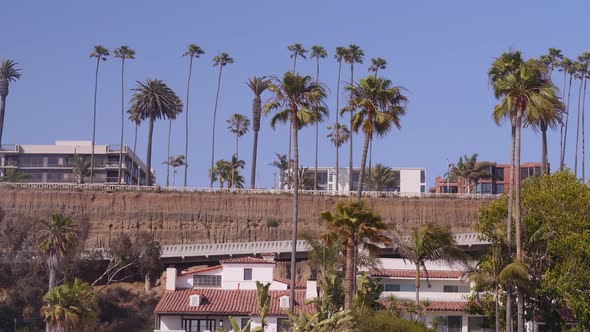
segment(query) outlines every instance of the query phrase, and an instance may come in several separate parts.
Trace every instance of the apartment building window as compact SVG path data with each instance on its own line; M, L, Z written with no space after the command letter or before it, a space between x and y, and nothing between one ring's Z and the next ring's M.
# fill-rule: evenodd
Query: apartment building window
M499 194L504 193L505 189L504 184L496 184L496 193Z
M443 291L446 293L466 293L470 292L470 290L468 286L448 285L444 285L443 287Z
M193 278L193 287L218 288L221 287L221 276L219 275L194 275Z
M468 318L468 331L471 332L491 332L495 330L493 322L487 317L481 316L471 316L469 317Z
M500 167L496 167L494 170L494 180L497 181L504 181L504 168Z
M481 183L477 185L477 191L478 193L487 194L491 194L492 192L492 183Z
M385 284L384 286L384 290L386 291L399 292L400 290L400 285L398 284Z
M252 280L252 269L250 268L245 268L244 271L244 279L242 280Z
M440 320L438 325L437 328L437 332L461 332L462 330L462 317L460 316L440 316Z
M425 183L426 181L425 170L421 170L420 173L420 183ZM424 192L423 190L422 192Z

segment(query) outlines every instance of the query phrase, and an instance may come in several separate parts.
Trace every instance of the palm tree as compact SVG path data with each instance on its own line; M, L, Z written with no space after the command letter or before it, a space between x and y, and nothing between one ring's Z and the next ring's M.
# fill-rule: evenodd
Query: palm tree
M357 63L363 64L364 51L357 45L351 44L346 50L344 57L346 63L350 64L350 81L349 85L352 86L354 85L354 64ZM353 180L353 135L351 135L349 141L349 192L352 192ZM350 113L350 128L353 129L354 107L349 104L350 108L348 110ZM352 95L350 99L352 101Z
M275 153L277 159L270 164L270 165L275 167L279 170L280 178L280 182L279 187L282 188L286 183L287 171L292 163L293 162L288 161L286 155L282 155L278 153Z
M187 51L181 55L189 57L189 70L187 82L186 104L185 125L185 149L184 178L184 182L183 186L186 188L187 184L188 168L188 154L189 132L189 107L190 85L192 73L193 59L195 58L199 58L205 51L195 44L189 44Z
M339 98L340 87L341 75L341 70L342 62L348 50L344 47L337 47L335 53L334 57L338 63L338 77L337 81L336 102L336 116L334 128L340 128L339 123L340 112L339 103L340 99ZM339 174L339 148L342 143L338 143L340 144L335 144L336 148L336 184L335 191L338 192ZM347 128L344 125L343 128ZM331 141L334 143L334 140Z
M383 234L387 228L380 215L371 210L362 200L339 200L336 204L334 213L327 211L320 212L320 217L328 223L327 226L329 233L324 234L324 239L329 243L332 241L334 236L343 236L346 241L346 262L345 285L345 308L348 309L352 306L354 278L356 274L353 256L357 249L360 242L369 247L381 244L387 244L391 242L389 238Z
M217 160L215 166L211 169L209 170L210 176L210 177L214 179L214 181L219 181L220 187L221 188L223 188L224 183L229 180L231 167L230 163L224 160Z
M239 161L239 138L247 133L249 129L250 121L244 114L235 113L225 122L229 125L228 130L232 133L236 135L236 145L235 154ZM232 174L233 176L233 171Z
M339 162L338 153L339 147L343 144L348 140L350 136L350 132L346 125L340 124L339 125L338 120L336 120L333 126L327 126L327 129L330 131L327 136L334 145L335 145L337 153L336 154L337 157L336 162L336 170L335 187L335 191L338 192L339 174ZM340 116L336 113L336 119Z
M264 284L256 280L257 300L257 312L260 319L260 325L263 332L267 326L266 322L266 318L268 311L270 308L270 304L271 298L268 292L270 287L271 283Z
M391 188L399 186L399 178L394 170L390 167L384 165L380 163L377 163L372 171L369 176L371 178L370 181L375 184L375 191L382 191L386 188Z
M1 175L0 178L0 182L18 183L25 182L30 179L31 176L29 174L18 171L20 170L14 169L7 169L2 177Z
M288 50L293 53L290 56L290 58L293 58L293 73L297 73L296 72L297 57L302 57L300 58L306 59L306 54L308 50L304 48L302 44L298 43L295 44L289 45L288 46Z
M372 135L385 136L393 127L400 128L400 118L405 115L405 106L407 99L402 93L400 87L393 87L391 81L387 79L368 76L367 78L361 79L359 84L346 87L350 94L352 107L360 109L360 111L354 115L352 123L352 130L357 133L362 127L365 137L361 160L359 180L357 195L359 200L362 194L368 148Z
M91 286L87 283L76 278L73 283L67 283L57 287L45 294L43 298L45 304L41 309L41 313L47 326L47 331L66 332L64 331L84 330L96 323L98 308L95 294Z
M314 45L311 49L311 57L316 59L316 82L320 83L319 82L320 65L319 64L320 58L327 58L327 53L323 46L318 45ZM314 174L314 184L313 186L314 190L317 190L317 176L318 162L319 130L319 120L315 127L315 151Z
M460 157L458 162L451 167L450 174L450 178L459 178L464 180L466 188L466 192L469 194L475 189L480 179L492 177L489 171L490 167L490 163L486 162L477 162L478 154L475 153L470 156L467 155Z
M244 160L240 160L237 155L233 153L232 158L229 162L229 172L230 176L228 180L228 188L243 188L243 177L239 173L239 169L243 169L245 166Z
M222 52L213 58L213 67L219 66L219 72L218 76L217 89L215 103L213 117L212 139L211 160L211 169L213 169L214 158L215 152L215 138L216 116L218 103L221 80L223 66L234 63L234 59L230 57L227 53ZM210 189L213 185L213 178L211 178L210 185Z
M6 98L9 92L9 84L21 78L20 68L17 68L18 63L8 59L4 60L0 63L0 95L1 99L0 112L0 146L1 146L4 123L5 114Z
M93 122L91 155L91 159L90 180L92 184L94 181L94 153L95 147L96 125L96 112L97 98L98 78L98 74L100 61L106 61L107 57L110 53L106 48L100 45L96 45L93 50L90 54L90 57L96 58L95 83L94 92L93 115Z
M567 141L567 135L569 119L570 99L572 82L575 71L574 63L569 59L564 57L562 61L560 61L559 66L559 70L564 73L564 94L562 98L565 103L565 83L567 75L569 74L569 81L568 86L567 101L565 109L565 125L562 121L562 127L561 131L562 135L562 143L560 161L560 170L563 170L565 163L565 156Z
M291 174L292 179L291 180L291 184L292 182L294 186L296 186L301 190L308 190L313 187L314 184L313 175L309 170L309 168L299 168L298 178L298 182L295 182L293 178L294 178L294 174Z
M129 120L133 122L135 126L134 135L134 141L133 150L134 154L137 154L137 149L136 151L137 146L138 128L141 123L141 119L137 114L133 114L130 109L129 111L128 109L129 116ZM136 184L140 186L140 180L141 176L140 171L138 168L136 179ZM135 169L135 158L133 158L131 168L132 172L132 174Z
M375 58L371 58L371 64L368 69L369 73L373 72L374 76L378 78L378 71L386 69L387 63L388 62L384 59L379 57Z
M312 80L311 76L302 76L288 72L286 72L281 80L277 77L272 78L272 85L270 89L274 94L265 106L265 114L275 109L278 113L273 118L274 122L279 121L289 121L293 132L294 165L295 183L298 183L299 156L298 141L298 130L312 119L319 117L317 109L324 106L323 100L326 96L326 92L324 86ZM297 185L293 190L293 220L292 243L291 261L290 302L290 309L292 313L294 311L296 252L298 217L299 212L298 207L299 198Z
M185 163L185 156L183 155L177 155L176 157L174 156L170 156L168 157L170 158L162 163L173 168L173 176L172 187L175 188L175 182L176 168L184 165Z
M44 224L45 228L41 231L39 239L40 243L40 251L46 256L49 273L49 291L53 290L57 283L57 271L67 253L78 244L79 233L77 224L71 218L59 213L53 213L50 221Z
M515 70L493 81L493 85L496 96L504 99L496 106L496 110L505 110L498 115L494 114L497 122L502 116L501 114L516 110L516 126L514 152L514 181L511 185L514 189L516 253L516 262L523 262L522 251L521 218L520 193L521 181L520 158L522 121L528 116L537 117L533 114L546 114L555 110L555 106L560 103L557 93L557 89L550 79L546 78L536 65L529 63L522 62ZM524 331L524 291L521 287L517 291L518 298L517 305L518 331Z
M77 179L77 183L79 184L83 184L84 182L84 178L85 178L90 175L90 161L86 158L77 156L74 156L74 167L72 171Z
M116 58L120 58L122 62L121 71L121 123L120 146L119 156L118 179L118 184L121 184L122 173L123 157L123 151L124 129L125 116L124 103L124 77L125 59L135 59L135 51L127 46L121 46L121 47L113 51L113 56Z
M417 228L413 228L409 236L405 237L398 236L396 240L400 254L404 260L408 260L415 265L416 273L415 283L416 289L416 304L420 303L420 296L419 298L420 287L421 271L424 271L428 281L428 271L426 268L426 261L444 261L449 263L460 262L466 263L467 255L458 247L453 235L449 228L431 223L426 223Z
M252 165L250 183L250 188L254 189L255 187L256 165L257 159L258 137L258 133L260 129L260 120L262 111L261 100L261 96L264 91L270 87L270 81L265 76L259 77L253 76L255 77L250 78L247 83L246 83L253 93L254 97L252 109L253 127L254 137L253 148Z
M588 65L580 56L577 62L575 62L574 67L575 72L574 74L574 78L579 80L578 103L577 111L576 132L575 154L574 157L575 158L574 165L574 173L577 178L578 160L579 137L580 129L581 102L582 96L582 90L584 83L584 81L588 71Z
M175 119L178 114L182 112L183 107L182 102L172 89L169 88L163 81L156 79L148 79L144 82L137 82L138 87L133 89L134 93L131 99L131 106L130 113L143 121L149 118L148 131L148 138L146 158L146 183L148 186L152 185L151 170L152 138L153 138L154 122L159 119Z

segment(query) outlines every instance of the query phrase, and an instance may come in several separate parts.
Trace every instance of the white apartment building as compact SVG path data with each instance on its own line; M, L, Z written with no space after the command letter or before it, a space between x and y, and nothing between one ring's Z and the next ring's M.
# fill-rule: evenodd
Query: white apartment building
M176 268L168 268L166 272L166 290L155 309L156 321L155 332L165 331L184 332L213 332L220 327L231 330L229 317L233 317L242 329L249 323L252 329L260 325L260 319L257 315L257 300L256 281L266 284L270 282L269 294L271 298L270 307L267 315L265 332L279 332L289 328L288 318L284 311L289 308L289 289L288 280L273 278L275 265L274 255L270 254L261 258L247 257L222 260L219 265L195 270L178 272ZM295 313L302 311L307 314L315 313L314 305L305 303L318 296L316 281L310 281L305 285L297 285L295 292Z
M74 159L76 156L90 160L92 145L90 141L65 141L57 141L52 145L39 145L17 144L0 146L0 176L4 175L10 168L29 175L29 182L54 183L75 183L77 180L73 171L75 167ZM94 183L118 183L119 154L121 149L118 145L95 145ZM146 184L146 164L125 144L123 148L123 165L121 177L121 184ZM152 169L151 175L155 184L155 175ZM83 181L87 183L91 180L87 176Z
M398 167L392 167L396 181L396 185L391 187L384 187L381 191L392 191L404 193L424 193L426 189L426 172L424 168ZM338 183L338 192L346 193L350 191L349 184L349 168L340 168L338 174L338 178L336 178L336 167L318 167L317 181L318 183L318 190L336 191L336 183ZM358 166L353 169L353 175L352 191L357 190L359 181L360 171ZM313 179L314 167L308 167L306 171ZM286 179L281 179L281 183L287 188ZM370 188L365 183L364 190L367 191L375 188ZM304 188L312 191L313 186ZM368 176L369 169L366 168L365 172Z

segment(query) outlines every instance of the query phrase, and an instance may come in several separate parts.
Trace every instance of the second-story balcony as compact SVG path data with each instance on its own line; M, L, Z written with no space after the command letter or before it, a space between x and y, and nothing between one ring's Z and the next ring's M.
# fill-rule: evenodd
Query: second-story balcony
M1 144L0 147L0 152L5 153L6 153L10 152L15 153L19 152L19 145L17 144Z
M18 161L6 160L4 161L0 161L0 167L5 168L18 168L19 166L19 165Z
M470 293L444 292L434 292L428 291L427 287L421 288L419 295L421 300L438 301L467 301L467 297ZM416 296L415 291L385 291L381 294L381 298L386 298L392 294L396 299L407 300L415 300Z

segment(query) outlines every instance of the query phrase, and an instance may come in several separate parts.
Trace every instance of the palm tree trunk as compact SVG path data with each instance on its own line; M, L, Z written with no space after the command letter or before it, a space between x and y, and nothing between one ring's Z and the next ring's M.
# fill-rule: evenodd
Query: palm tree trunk
M560 122L560 153L559 157L560 161L560 165L559 167L560 171L563 170L564 165L562 155L563 157L564 151L563 153L564 147L564 124L562 119ZM564 68L563 86L562 95L562 100L565 104L565 96L567 77L567 72ZM567 113L566 116L567 118Z
M190 86L192 72L193 56L189 55L190 59L189 64L189 73L187 83L186 106L185 130L185 152L184 157L185 155L184 174L184 183L183 185L185 189L187 187L188 165L188 156L189 134L189 108Z
M507 247L509 248L510 256L512 256L512 220L514 201L514 187L515 165L515 154L516 132L516 122L515 115L511 115L511 157L509 181L507 221ZM512 332L512 295L510 286L506 286L506 332Z
M173 167L172 185L173 188L175 188L175 177L177 170L176 172L176 167L177 166Z
M319 134L319 123L316 122L315 131L315 153L314 174L314 190L317 190L317 182L318 162L318 146L319 142L318 138ZM316 83L319 83L319 56L317 56L316 59Z
M57 259L54 255L50 255L48 259L49 279L48 286L49 292L55 288L57 284Z
M353 137L352 122L354 110L352 108L350 111L350 126L349 149L349 193L351 193L353 189ZM351 63L351 79L350 84L352 87L354 82L353 79L354 72L353 67L353 63ZM359 187L361 182L363 181L359 179Z
M562 149L561 164L565 166L565 157L567 142L567 135L568 129L570 101L571 93L572 78L573 78L571 74L569 79L568 96L568 100L566 108L566 121L564 130L563 151Z
M371 139L370 133L365 133L365 137L362 154L360 167L359 182L357 192L357 200L361 200L362 196L363 184L363 180L365 173L365 168L367 156L369 145L369 143ZM372 114L369 112L367 121L372 121Z
M418 306L420 302L420 295L419 297L420 289L420 266L419 264L415 264L416 269L415 284L415 295L416 305Z
M496 332L500 332L500 311L499 294L499 290L498 279L496 275L495 276L495 324L495 328Z
M135 127L134 140L134 144L133 151L136 156L137 154L136 150L137 142L138 125L136 122ZM138 185L140 184L140 172L138 168L136 179L137 186ZM133 157L132 161L131 170L132 174L135 169L134 162L135 164L135 160Z
M220 87L221 78L223 65L220 65L220 71L219 69L217 88L215 104L214 109L213 119L212 138L211 159L210 166L211 164L211 169L212 171L214 166L215 144L215 135L216 117ZM214 187L213 186L213 178L211 175L210 182L210 188Z
M153 114L151 114L149 119L148 138L147 150L146 155L146 183L147 187L152 185L151 172L151 164L152 146L153 130L154 122L154 118Z
M250 189L254 189L255 187L256 164L257 155L258 135L258 131L254 131L253 153L252 159L251 180L250 185Z
M521 135L522 119L525 108L521 100L517 114L516 133L515 156L515 189L515 226L516 248L516 258L518 262L523 262L522 253L521 217L520 195L521 191L521 169L520 165L521 145ZM521 287L517 287L517 332L524 332L524 293Z
M354 239L351 234L347 240L346 251L346 266L345 277L344 306L346 310L352 307L354 274L353 258L355 245L354 244Z
M1 96L0 113L0 146L1 146L3 130L5 113L6 96Z
M144 289L146 293L150 291L151 287L151 279L148 273L146 273L144 279Z
M237 161L239 161L239 157L238 153L239 147L239 136L237 132L236 134L236 148L235 153ZM232 161L232 172L231 177L232 187L236 186L235 185L234 179L235 180L234 176L235 170L235 166L233 162ZM233 157L232 160L233 161Z
M540 126L542 137L542 146L541 167L541 174L549 174L548 170L547 149L547 124L543 121L542 120Z
M579 143L580 123L581 103L581 99L583 83L583 79L581 77L579 87L577 111L576 130L576 135L575 152L574 173L574 174L577 178L578 160L578 151Z
M291 155L292 147L292 140L293 130L291 126L289 126L289 136L288 145L289 143L288 152L288 158L287 162L288 166L287 173L287 185L288 183L287 189L290 190L291 188L291 178L293 163L291 162L292 158L291 159L292 153Z
M369 143L369 153L368 160L369 158L368 167L368 190L371 191L373 190L371 173L372 171L372 138L371 136Z
M90 178L90 184L94 183L94 154L95 150L96 118L97 93L98 75L99 65L101 57L98 57L96 66L95 75L94 99L93 106L93 128L92 132L91 153Z
M582 106L582 126L581 124L582 130L582 163L582 182L585 183L585 101L586 89L587 79L584 79L584 88Z
M341 74L341 66L342 62L340 59L338 62L338 78L337 82L336 105L336 122L335 120L337 133L339 134L339 124L338 120L340 115L339 112L340 112L339 105L339 98ZM339 187L339 153L340 139L339 135L338 135L336 143L336 169L335 190L337 194L339 190L338 185Z
M298 195L299 187L298 185L299 181L299 164L298 141L297 111L296 105L291 105L291 126L293 133L294 166L294 179L295 185L293 191L293 216L292 241L291 264L290 286L289 307L291 312L294 312L295 289L296 275L296 260L297 238L298 216L298 207L299 199Z
M167 156L166 160L168 161L171 155L170 151L171 147L171 137L172 123L172 119L170 119L169 122L168 134L167 149ZM166 187L169 187L170 164L170 162L167 162L166 165Z
M253 150L252 161L251 178L250 189L254 189L255 187L256 165L257 157L258 133L260 128L260 120L261 104L261 100L260 96L256 95L253 101L253 127L254 135Z
M118 179L118 184L121 184L121 180L123 160L123 151L124 129L124 75L124 69L125 59L123 56L122 60L121 75L121 130L119 150L119 156Z

